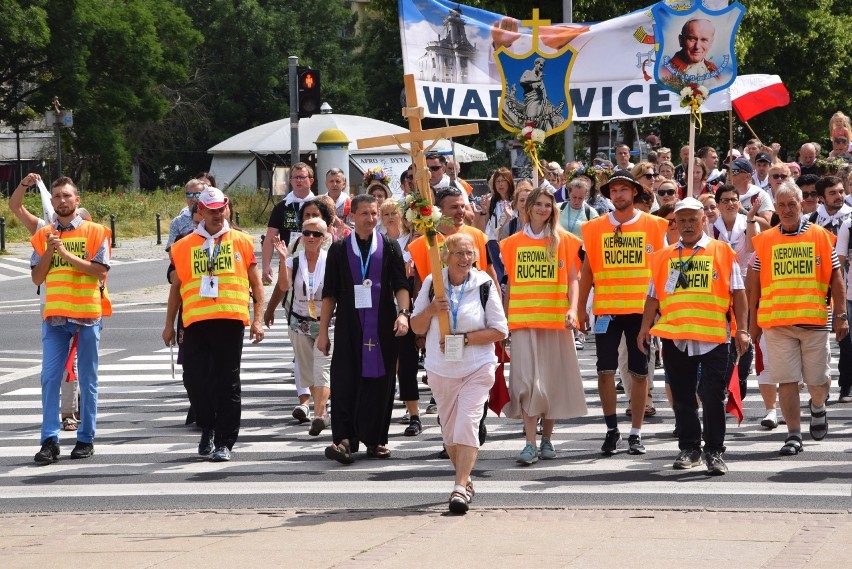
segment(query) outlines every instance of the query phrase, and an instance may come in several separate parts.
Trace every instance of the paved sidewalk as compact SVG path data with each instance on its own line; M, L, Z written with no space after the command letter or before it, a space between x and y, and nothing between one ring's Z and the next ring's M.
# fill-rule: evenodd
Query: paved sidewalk
M157 511L1 515L0 564L4 569L58 567L70 564L91 569L258 567L339 568L524 567L609 568L613 567L680 568L687 566L788 569L841 568L847 566L849 537L852 532L851 512L755 512L659 510L472 509L466 516L450 516L441 507L420 510L362 511L293 510Z

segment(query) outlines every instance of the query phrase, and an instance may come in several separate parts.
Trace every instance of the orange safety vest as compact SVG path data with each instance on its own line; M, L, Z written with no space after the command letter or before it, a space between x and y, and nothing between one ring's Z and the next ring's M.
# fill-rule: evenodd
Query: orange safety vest
M737 255L728 244L717 240L711 240L707 247L692 256L693 249L681 249L671 245L650 256L652 277L660 307L661 317L650 331L652 335L673 340L684 339L724 344L728 339L727 316L731 305L730 276ZM676 287L672 294L665 292L667 280L672 269L680 271L682 261L685 265L691 256L687 269L682 273L687 281L687 288Z
M532 328L555 329L565 329L565 316L569 306L569 276L571 268L575 267L582 241L575 236L558 228L559 242L556 259L550 259L548 253L549 239L533 239L521 232L506 238L500 243L501 251L509 284L508 313L509 330Z
M76 319L96 319L108 314L104 312L102 305L101 283L96 277L88 275L76 269L54 252L45 281L46 290L43 317L58 316ZM73 230L59 232L65 249L81 259L90 261L104 242L109 239L110 231L102 225L84 220L80 226ZM46 225L35 233L31 239L31 243L38 254L43 256L46 252L48 235L58 232L52 225Z
M249 294L250 286L248 278L249 261L253 258L254 252L253 238L237 230L230 230L221 236L218 254L215 259L212 274L218 277L218 298L203 297L200 292L202 277L209 274L209 249L202 248L206 239L195 232L172 244L172 255L177 273L181 283L182 315L184 325L188 327L195 322L214 319L230 319L243 321L244 325L249 325Z
M757 322L761 328L794 325L825 325L828 317L826 301L832 272L832 240L829 233L812 223L808 229L795 236L780 234L780 226L754 236L752 240L757 257L760 261L760 277L761 295L758 309Z
M581 228L585 249L594 280L594 294L593 311L594 315L643 314L645 301L651 274L648 258L650 254L663 248L668 222L664 219L641 212L638 220L628 225L622 225L618 236L615 235L616 226L611 223L609 214L586 222Z
M426 276L431 274L427 241L425 236L423 236L409 243L408 250L411 256L421 282L425 280ZM473 227L463 225L460 231L468 234L472 236L475 248L479 251L479 259L476 263L476 267L483 271L487 270L489 266L487 259L486 245L487 239L486 235L481 231ZM445 238L444 234L438 233L436 237L439 248L439 252L443 250L443 242Z

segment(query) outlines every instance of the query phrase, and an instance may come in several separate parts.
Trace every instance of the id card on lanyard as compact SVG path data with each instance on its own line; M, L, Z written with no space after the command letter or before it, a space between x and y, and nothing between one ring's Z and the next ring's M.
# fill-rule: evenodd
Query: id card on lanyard
M200 293L201 297L217 299L219 291L219 277L213 274L216 260L219 256L222 237L220 236L215 245L215 249L211 248L208 260L208 275L202 276Z

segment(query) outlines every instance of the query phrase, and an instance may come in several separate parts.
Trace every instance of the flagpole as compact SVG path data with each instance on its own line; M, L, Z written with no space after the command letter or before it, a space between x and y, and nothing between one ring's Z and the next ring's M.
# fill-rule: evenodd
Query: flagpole
M695 166L695 119L694 114L690 113L689 141L689 156L687 180L687 188L686 197L693 197L693 177Z
M755 132L749 124L748 121L743 121L755 139L756 139L762 144L760 140L760 138Z
M733 157L734 142L733 137L733 111L729 108L729 149L728 156L732 161Z

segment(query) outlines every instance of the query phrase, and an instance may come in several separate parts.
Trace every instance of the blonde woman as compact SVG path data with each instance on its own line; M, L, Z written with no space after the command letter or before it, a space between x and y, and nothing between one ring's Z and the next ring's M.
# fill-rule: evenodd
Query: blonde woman
M527 443L516 460L521 465L531 465L541 459L554 459L557 455L551 440L556 419L567 419L585 415L587 411L572 329L577 325L578 279L580 240L558 226L558 208L552 194L541 188L531 191L526 204L527 223L522 231L504 240L500 245L508 279L504 300L507 309L509 328L512 332L512 361L509 384L510 400L505 409L507 417L523 419ZM538 418L542 418L543 428L541 446L536 445L536 427Z

